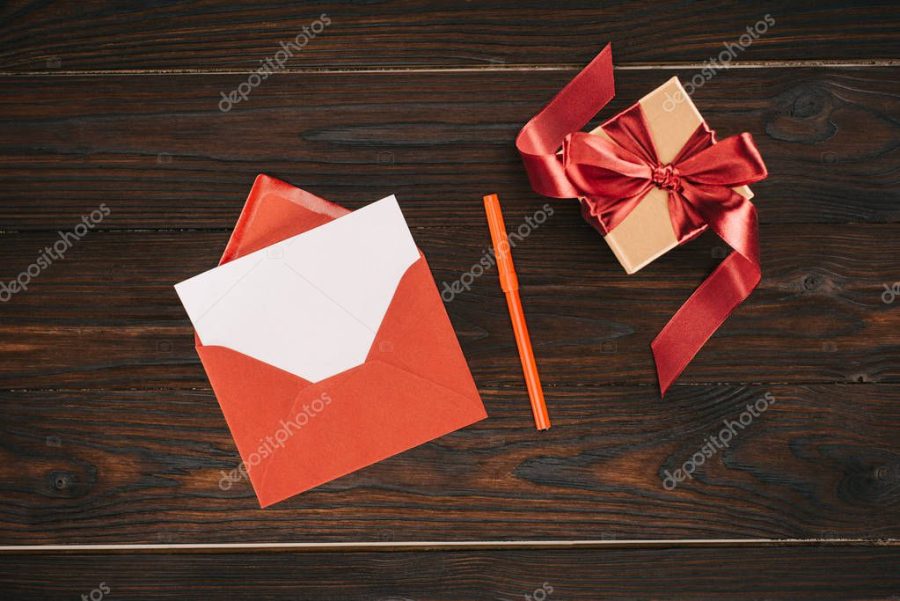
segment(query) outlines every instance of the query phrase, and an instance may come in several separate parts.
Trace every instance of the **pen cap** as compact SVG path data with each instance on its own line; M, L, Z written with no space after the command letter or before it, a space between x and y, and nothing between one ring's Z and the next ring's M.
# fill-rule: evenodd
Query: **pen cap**
M518 289L518 282L513 265L508 238L505 227L498 196L494 193L483 197L488 224L497 262L501 288L505 292Z

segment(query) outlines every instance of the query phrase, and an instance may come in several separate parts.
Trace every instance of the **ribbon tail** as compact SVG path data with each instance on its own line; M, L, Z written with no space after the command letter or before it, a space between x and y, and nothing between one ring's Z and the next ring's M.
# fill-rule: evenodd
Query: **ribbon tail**
M579 192L568 180L562 163L557 153L567 135L583 128L615 95L611 45L608 45L580 72L534 117L523 127L516 139L516 144L525 166L532 187L537 193L554 198L572 198L580 196Z
M710 225L722 239L735 249L694 292L675 314L652 342L651 347L656 365L661 395L665 393L707 341L738 306L750 295L761 279L761 269L758 257L758 228L756 210L751 202L747 201L735 217L742 219L746 227L736 229L733 219L710 220Z

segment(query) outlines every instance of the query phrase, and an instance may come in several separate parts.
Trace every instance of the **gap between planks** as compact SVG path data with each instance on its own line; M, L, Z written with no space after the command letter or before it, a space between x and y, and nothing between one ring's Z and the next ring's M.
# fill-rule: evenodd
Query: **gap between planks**
M385 66L342 68L329 67L285 68L276 74L307 74L316 73L339 74L388 73L466 73L514 71L580 71L584 64L565 64L547 65L514 63L467 66L419 67ZM26 77L43 76L50 77L121 76L215 75L245 75L254 71L229 68L214 69L183 68L179 69L140 69L0 71L0 77ZM817 60L748 61L735 63L721 70L736 69L834 68L879 68L900 66L900 59L883 58L859 61ZM671 63L645 64L639 63L614 66L615 71L632 71L661 69L668 70L702 69L707 66L707 62L673 62Z
M333 543L195 543L173 544L73 544L51 545L0 545L0 554L55 552L161 551L253 551L278 550L319 552L426 551L505 550L520 549L532 550L549 549L634 548L733 547L770 547L775 546L798 547L837 546L900 547L900 539L831 538L811 539L762 539L634 539L612 540L600 539L528 541L521 540L505 541L469 541L449 542L433 541L411 542L355 542Z

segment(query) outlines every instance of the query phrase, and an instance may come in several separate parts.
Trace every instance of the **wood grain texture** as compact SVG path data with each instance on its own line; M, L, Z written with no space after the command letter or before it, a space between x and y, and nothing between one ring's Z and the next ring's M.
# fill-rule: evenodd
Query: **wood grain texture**
M260 511L248 481L223 481L240 460L211 391L115 391L2 392L0 399L0 541L6 544L361 542L602 539L843 538L886 539L900 537L900 457L895 440L900 421L900 386L893 384L790 386L678 386L662 401L653 387L619 386L588 388L574 384L546 390L554 427L543 434L532 429L528 401L521 389L481 389L489 419ZM696 471L692 480L666 487L665 479L698 452L708 436L720 434L725 420L735 420L767 392L775 401Z
M569 599L895 599L900 595L900 298L891 298L900 254L900 4L889 2L64 2L13 0L0 5L0 282L8 282L102 202L112 213L30 283L29 290L0 303L0 544L353 543L353 550L0 552L0 598L70 599L109 586L108 598L378 599L379 601ZM216 263L255 176L263 171L354 209L394 192L441 287L467 273L488 248L480 196L499 192L511 230L549 201L531 192L513 142L519 129L609 40L614 41L617 97L598 119L614 114L675 74L686 81L767 13L776 23L736 59L743 68L723 71L700 87L693 98L708 121L723 136L750 130L769 164L770 179L757 185L765 278L759 288L710 341L664 400L657 395L649 341L728 250L711 234L627 277L570 200L552 204L553 214L514 249L530 327L555 427L537 433L531 418L506 310L493 269L446 305L491 418L261 511L247 480L223 486L223 475L239 466L236 449L193 348L192 330L171 285ZM326 12L332 23L245 101L221 112L219 101L280 45ZM776 401L672 490L665 477L685 465L726 423L768 393ZM522 541L601 540L591 547L530 549L512 545ZM808 539L809 545L735 544L721 539ZM389 552L368 543L437 542L417 549ZM449 550L438 543L499 541L484 548ZM684 539L719 539L718 546L686 546ZM554 592L541 599L533 594L546 583Z
M0 69L17 70L257 68L260 61L272 56L324 12L333 22L287 62L289 68L348 67L538 65L586 62L602 43L613 40L618 61L626 63L704 61L723 50L725 42L734 43L769 12L775 23L739 56L739 60L849 59L858 61L900 57L895 25L900 18L895 2L768 1L764 2L670 2L651 5L641 2L547 2L532 0L466 2L402 1L323 3L266 2L241 5L221 0L185 3L114 3L96 0L73 3L41 3L19 0L5 3L0 13Z
M172 285L216 265L230 233L224 232L92 232L31 282L28 289L0 306L0 388L208 388L193 345L192 329ZM728 382L897 382L900 377L900 301L888 304L881 297L893 280L900 249L900 225L772 225L762 226L764 278L760 286L712 338L679 380L685 384ZM545 386L627 384L656 385L649 343L727 250L712 234L676 250L634 276L626 276L601 238L587 225L577 222L576 207L560 207L516 246L515 254L525 308ZM426 255L478 385L522 387L521 370L495 269L478 278L466 277L490 244L486 224L476 228L423 228L413 234ZM58 238L54 233L0 234L0 259L5 283L29 267L41 249ZM471 286L454 297L445 288L458 280ZM508 219L511 230L520 225Z
M57 553L45 555L0 555L0 576L6 601L40 598L49 601L77 598L105 584L109 599L163 600L192 598L317 601L519 601L530 598L552 601L649 599L737 601L780 600L892 600L900 588L900 560L895 548L780 547L767 549L722 547L711 549L594 549L590 550L424 551L398 553L357 552L349 553L307 552L276 553L106 554Z
M354 209L393 192L399 197L411 226L483 226L484 220L480 199L486 192L499 192L509 221L519 221L545 201L531 190L513 142L518 131L577 71L552 72L284 74L268 80L228 113L218 111L219 93L236 87L243 78L236 74L97 77L0 77L0 86L15 93L0 95L0 185L5 195L0 207L0 230L67 228L103 201L113 210L103 228L232 228L254 177L263 171ZM724 136L751 131L770 168L770 178L754 187L762 223L801 223L896 222L900 216L900 172L897 168L900 108L896 85L899 67L864 69L761 69L725 71L697 90L693 98L712 126ZM600 117L609 117L675 74L689 80L695 69L617 72L617 98ZM571 210L565 223L577 228L581 218Z

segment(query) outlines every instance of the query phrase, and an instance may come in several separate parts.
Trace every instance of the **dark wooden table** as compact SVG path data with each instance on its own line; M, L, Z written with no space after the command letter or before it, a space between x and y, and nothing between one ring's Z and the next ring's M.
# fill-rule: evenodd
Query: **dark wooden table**
M103 203L111 214L0 309L0 599L379 599L383 600L766 599L898 599L900 588L900 152L900 6L895 2L639 2L453 1L301 4L286 2L45 2L14 0L0 5L0 279L7 282L34 263L42 250ZM765 277L757 290L706 346L663 401L658 394L648 342L726 252L723 244L709 234L628 277L573 202L556 201L554 216L516 248L516 267L555 428L542 435L534 431L506 309L493 271L446 305L491 418L262 511L247 481L220 490L221 470L234 469L239 457L193 347L192 329L171 285L216 264L255 175L271 174L353 209L394 192L439 282L456 280L489 244L480 195L498 191L511 227L548 202L531 191L512 141L520 127L608 41L614 42L618 96L601 117L612 115L675 74L686 80L767 13L776 23L723 71L695 91L694 101L720 135L751 131L767 161L771 177L756 186ZM769 392L778 402L674 491L663 487L663 473L681 466L720 425ZM324 12L332 23L227 114L218 100Z

